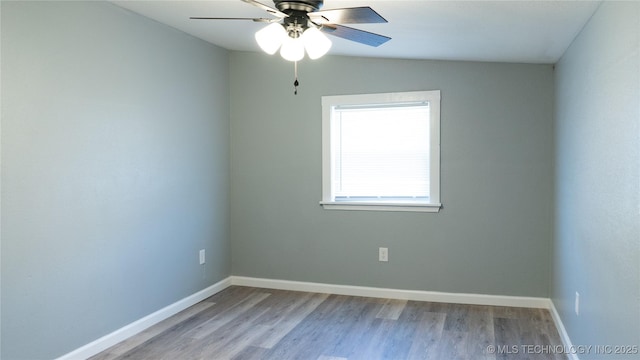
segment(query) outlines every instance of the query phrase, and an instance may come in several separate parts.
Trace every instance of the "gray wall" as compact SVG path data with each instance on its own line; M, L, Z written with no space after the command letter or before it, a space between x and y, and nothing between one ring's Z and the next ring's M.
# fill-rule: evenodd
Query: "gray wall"
M231 275L228 215L229 133L228 53L221 49L104 2L2 2L2 138L2 248L2 359L50 359L75 349ZM204 267L198 264L198 249L206 249L208 261Z
M640 2L604 2L588 24L563 56L556 69L556 109L556 171L557 175L556 196L555 244L553 250L553 264L552 299L574 344L623 345L638 345L640 338ZM574 299L576 290L580 293L580 317L574 314ZM625 358L628 356L612 355L611 358ZM582 360L596 357L581 355Z
M551 65L534 65L388 60L329 56L319 60L300 62L300 94L293 96L293 64L264 54L232 52L230 57L231 89L232 268L234 275L341 284L436 291L545 297L549 295L549 256L552 236L553 176L553 70ZM318 204L321 194L321 95L332 95L434 89L442 90L441 159L441 197L444 207L439 214L419 213L340 211L323 210ZM390 262L377 262L378 246L389 246Z

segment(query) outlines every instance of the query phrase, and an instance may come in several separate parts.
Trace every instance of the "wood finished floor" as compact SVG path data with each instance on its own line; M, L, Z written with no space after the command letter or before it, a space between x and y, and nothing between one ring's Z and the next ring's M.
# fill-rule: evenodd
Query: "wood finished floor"
M565 355L540 353L543 347L531 348L522 347L529 345L556 346L562 344L548 310L538 309L450 304L357 297L233 286L151 327L135 336L96 355L90 360L125 359L186 359L258 359L335 360L414 359L447 360L462 359L501 360L506 359L521 360L566 359ZM489 346L502 346L502 353L487 352Z

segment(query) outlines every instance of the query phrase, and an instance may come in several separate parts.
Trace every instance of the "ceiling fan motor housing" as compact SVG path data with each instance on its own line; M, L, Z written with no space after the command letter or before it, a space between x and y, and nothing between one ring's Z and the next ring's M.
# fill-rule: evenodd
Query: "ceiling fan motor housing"
M288 13L287 10L294 10L304 12L306 13L318 11L323 5L323 0L274 0L275 5L277 9L284 13Z

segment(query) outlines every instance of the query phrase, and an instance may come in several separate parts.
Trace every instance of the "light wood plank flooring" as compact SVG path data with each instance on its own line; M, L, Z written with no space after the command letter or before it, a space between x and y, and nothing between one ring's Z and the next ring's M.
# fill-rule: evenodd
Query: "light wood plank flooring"
M91 358L91 360L124 359L275 359L318 360L431 359L445 360L464 359L496 360L511 359L552 360L567 359L564 355L550 353L546 351L562 343L548 311L540 309L466 305L356 297L232 286L123 342Z

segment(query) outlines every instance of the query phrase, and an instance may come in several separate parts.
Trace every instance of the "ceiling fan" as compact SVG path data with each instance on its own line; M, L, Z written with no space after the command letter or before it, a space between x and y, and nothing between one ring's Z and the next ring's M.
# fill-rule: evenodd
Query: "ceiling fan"
M302 60L306 51L311 59L316 59L327 53L331 46L331 42L323 33L374 47L380 46L392 38L389 37L345 26L340 24L387 23L385 19L368 6L325 10L319 10L323 5L323 0L273 0L275 8L263 4L255 0L240 0L264 10L270 14L272 18L207 17L190 17L195 20L248 20L271 24L255 33L255 38L262 50L269 54L275 54L280 48L280 54L284 59L295 62L296 78L294 84L297 93L297 61Z
M386 23L387 21L370 7L341 8L319 11L323 4L323 0L273 0L276 8L272 8L254 0L240 0L263 9L275 18L234 18L212 17L191 17L191 19L206 20L251 20L255 22L276 23L281 22L288 35L295 38L302 35L304 31L310 28L315 28L325 33L360 43L376 47L381 45L392 38L389 37L349 27L338 24Z

